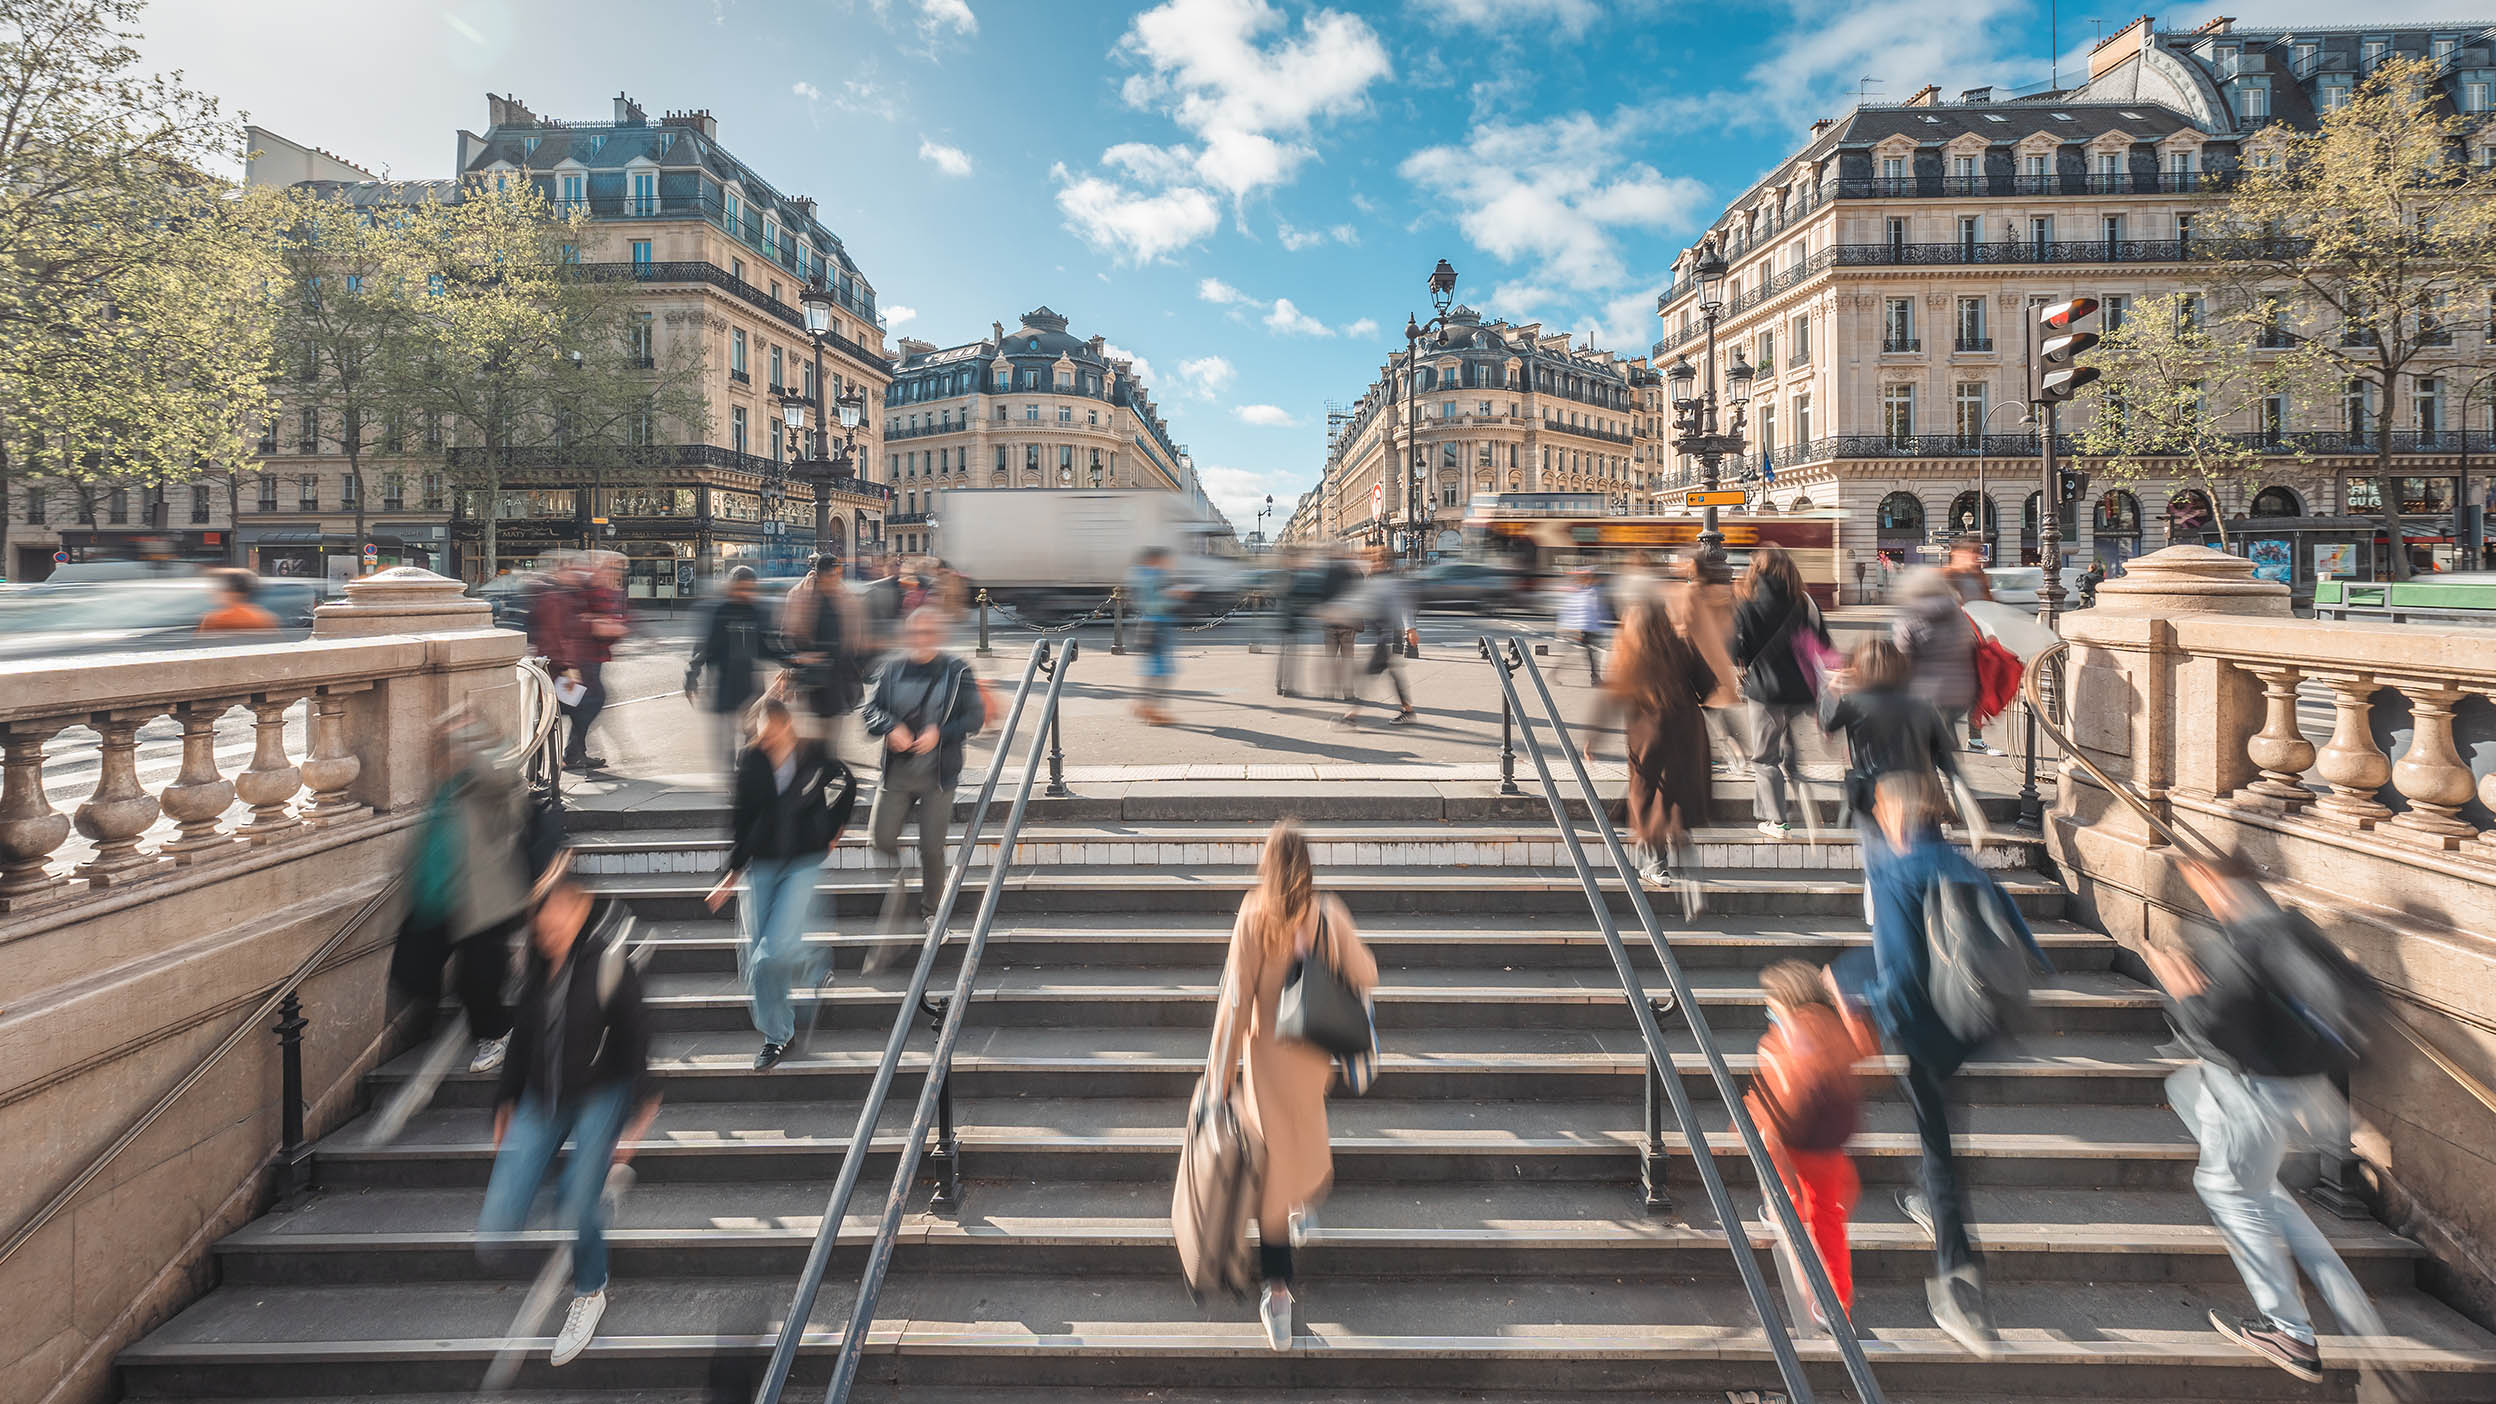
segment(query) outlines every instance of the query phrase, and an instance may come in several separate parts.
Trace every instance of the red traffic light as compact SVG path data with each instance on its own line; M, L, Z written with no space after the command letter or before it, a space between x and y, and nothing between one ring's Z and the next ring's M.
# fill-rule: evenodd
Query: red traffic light
M2066 330L2097 311L2099 304L2095 298L2075 297L2064 302L2048 306L2039 311L2038 318L2041 325L2052 330Z

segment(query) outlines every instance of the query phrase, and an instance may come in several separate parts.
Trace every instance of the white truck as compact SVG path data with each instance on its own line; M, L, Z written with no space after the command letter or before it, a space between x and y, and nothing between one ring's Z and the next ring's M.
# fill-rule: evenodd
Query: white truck
M1148 546L1160 545L1171 553L1172 584L1186 593L1182 609L1191 614L1219 613L1237 601L1248 580L1230 525L1178 493L1149 489L1007 489L949 489L938 510L934 535L937 555L997 602L1037 617L1063 617L1088 612L1124 581Z

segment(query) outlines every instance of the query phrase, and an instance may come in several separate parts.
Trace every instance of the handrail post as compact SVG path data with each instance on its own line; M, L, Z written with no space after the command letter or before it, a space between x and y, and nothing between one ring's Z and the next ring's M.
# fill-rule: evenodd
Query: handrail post
M298 995L290 988L279 1005L279 1021L272 1027L279 1041L281 1072L280 1145L276 1161L276 1193L280 1203L291 1199L299 1193L314 1187L313 1156L304 1134L304 1088L301 1044L303 1032L308 1026Z
M1123 629L1124 623L1124 603L1122 587L1113 586L1110 597L1113 613L1113 633L1110 651L1113 656L1126 654Z
M1643 1083L1645 1140L1641 1150L1640 1179L1643 1204L1651 1212L1667 1212L1674 1206L1666 1187L1667 1154L1664 1142L1664 1098L1659 1079L1661 1075L1654 1056L1645 1059Z
M988 590L982 587L977 595L978 619L978 640L975 652L977 656L993 656L990 635L990 598Z
M1514 774L1515 756L1513 736L1514 712L1503 689L1501 700L1501 750L1500 759L1501 775L1498 795L1505 797L1519 796L1522 792L1516 783ZM1490 641L1486 636L1477 639L1479 656L1497 664L1502 663Z
M939 1082L937 1127L934 1147L929 1153L936 1163L936 1186L929 1200L930 1212L950 1215L958 1213L962 1203L960 1175L960 1153L948 1067L931 1067L928 1075ZM951 996L933 995L926 1002L931 1031L942 1036Z
M1049 736L1048 763L1049 778L1043 793L1047 798L1069 798L1071 793L1064 781L1063 768L1062 725L1059 711L1053 707L1048 716ZM1069 646L1070 654L1074 646L1070 640Z

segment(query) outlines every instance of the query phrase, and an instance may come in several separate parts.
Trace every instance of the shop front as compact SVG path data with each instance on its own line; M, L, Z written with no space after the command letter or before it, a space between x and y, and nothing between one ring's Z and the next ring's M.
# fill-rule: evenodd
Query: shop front
M237 534L245 554L245 564L261 576L339 580L353 579L377 569L409 560L409 543L396 534L369 531L361 543L351 532L327 532L303 528L275 529L242 528ZM375 560L368 565L361 554L364 544L373 548Z

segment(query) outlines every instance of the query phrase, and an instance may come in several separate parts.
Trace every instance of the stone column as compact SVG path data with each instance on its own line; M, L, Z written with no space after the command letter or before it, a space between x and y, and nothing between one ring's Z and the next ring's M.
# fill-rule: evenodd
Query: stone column
M251 818L237 830L237 835L254 844L265 844L298 829L300 823L288 809L301 784L299 768L287 760L283 735L286 711L295 699L288 694L254 694L247 704L255 715L256 748L250 767L237 776L235 784L238 796L251 806Z
M163 811L178 822L178 836L162 845L161 852L182 866L197 863L212 850L229 847L234 840L218 831L221 817L235 799L234 783L220 775L214 752L216 723L232 705L228 702L186 703L173 711L183 730L183 755L180 773L160 794Z
M96 888L115 886L145 875L157 860L139 852L139 840L160 815L160 803L140 786L135 766L136 729L162 709L142 707L94 714L90 723L101 736L101 770L93 793L74 813L77 830L96 843L95 855L75 873Z
M2373 740L2368 723L2375 680L2365 673L2315 674L2332 692L2336 718L2333 734L2317 756L2317 771L2331 789L2318 803L2317 812L2365 830L2390 816L2390 811L2375 799L2376 794L2391 777L2391 764Z
M520 632L494 627L490 605L466 595L463 583L417 567L393 567L347 585L345 601L323 606L315 613L314 641L396 635L423 649L420 673L341 697L334 717L344 755L354 758L357 769L333 795L330 811L313 806L325 818L341 802L384 813L398 813L424 802L434 780L434 738L443 717L463 705L472 705L487 724L506 737L519 734L521 711L513 666L527 649ZM305 779L319 791L323 780L307 768Z
M50 857L71 832L71 821L50 806L42 784L43 745L60 730L59 722L0 723L0 913L21 911L65 894L66 882L48 872Z
M2445 849L2475 836L2475 828L2459 819L2458 812L2474 795L2474 781L2455 748L2452 732L2452 711L2464 693L2435 680L2389 679L2412 704L2413 734L2411 744L2391 769L2391 779L2410 808L2385 826L2386 830Z
M2263 684L2265 710L2262 728L2247 744L2248 757L2261 771L2261 777L2238 792L2237 799L2288 813L2311 802L2315 796L2302 784L2302 775L2314 764L2315 748L2303 735L2297 719L2297 689L2302 675L2295 667L2240 665Z

